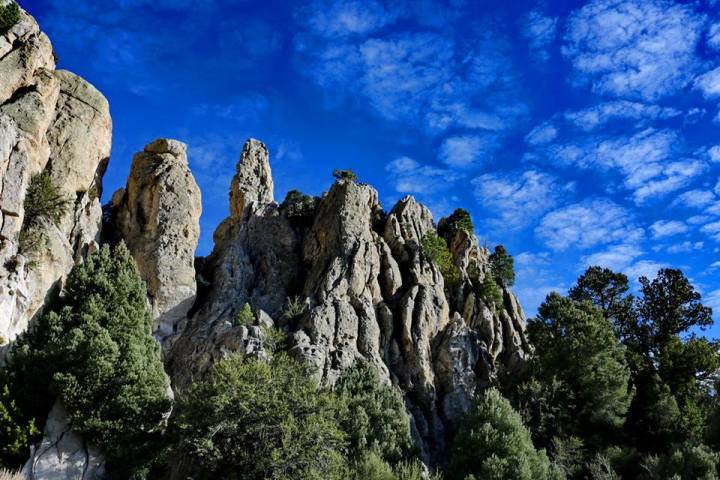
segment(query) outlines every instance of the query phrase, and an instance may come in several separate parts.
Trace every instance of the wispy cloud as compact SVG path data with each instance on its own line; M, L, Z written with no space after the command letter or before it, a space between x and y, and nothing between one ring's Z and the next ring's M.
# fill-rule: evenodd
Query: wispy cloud
M682 114L680 110L668 107L661 107L657 105L652 105L624 100L618 100L616 101L605 102L577 111L569 111L564 114L565 118L575 126L584 131L592 131L614 120L620 119L625 120L632 120L638 122L636 126L644 126L653 121L676 117Z
M404 194L432 194L450 188L453 182L461 178L461 175L451 170L439 168L428 165L424 165L409 157L400 157L387 164L385 168L389 175L393 186L396 192Z
M675 220L659 220L650 225L650 230L654 239L672 236L687 232L689 229L685 223Z
M440 148L439 155L441 161L449 166L462 168L472 166L477 166L480 162L490 159L499 147L499 140L496 134L487 133L483 134L467 135L449 137L445 139Z
M549 49L557 36L558 22L558 18L549 16L544 14L538 8L527 13L522 20L521 26L523 35L527 41L533 57L541 61L547 61L550 56Z
M601 94L652 101L676 92L687 84L699 67L700 62L696 56L696 45L701 36L704 18L695 13L691 5L684 5L665 0L594 0L570 15L563 50L564 55L573 65L578 83L591 85L594 91Z
M555 176L535 170L528 170L523 172L495 173L487 173L475 178L472 182L476 199L488 214L492 226L497 229L506 230L515 230L528 226L534 222L544 213L553 208L572 191L575 186L571 183L562 184Z
M619 205L607 199L598 198L585 201L560 208L549 213L545 216L535 230L537 237L552 249L560 251L573 247L582 249L621 241L625 242L638 241L644 236L643 230L634 223L632 213Z

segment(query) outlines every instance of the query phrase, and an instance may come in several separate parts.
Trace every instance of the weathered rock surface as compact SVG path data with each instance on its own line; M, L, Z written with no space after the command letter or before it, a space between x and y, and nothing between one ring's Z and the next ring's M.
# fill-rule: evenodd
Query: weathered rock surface
M36 446L32 448L31 456L22 469L22 476L27 480L57 480L61 479L84 480L99 480L105 477L105 464L103 456L94 448L86 444L72 429L68 415L60 403L56 402L48 417L45 427L43 440Z
M262 324L284 330L290 354L311 364L318 379L331 384L360 357L374 363L384 380L400 386L413 419L413 429L427 460L439 459L445 450L445 439L457 428L457 421L468 408L475 390L486 388L501 369L514 369L530 350L524 335L525 318L512 292L503 290L503 305L493 306L476 294L474 285L489 272L488 250L479 247L475 235L460 230L447 241L460 273L460 281L447 287L439 268L422 252L422 238L436 229L430 211L410 197L404 198L385 216L373 187L341 179L318 202L311 217L300 222L290 214L298 209L280 207L273 201L272 182L266 147L252 139L244 147L230 191L230 216L216 229L214 252L200 263L199 276L203 290L189 316L169 342L165 361L176 388L183 388L206 372L212 363L232 353L262 356L270 355L263 347L264 328L235 326L234 319L245 303L249 303Z
M97 247L101 222L101 207L98 199L101 193L101 180L110 153L111 123L108 102L94 87L70 72L56 71L51 44L32 17L23 12L21 21L0 38L0 161L0 336L3 342L11 341L24 330L49 296L58 289L69 270L91 250ZM37 222L36 230L42 244L31 251L21 250L21 233L26 222L24 204L25 196L31 177L44 171L48 172L55 186L70 205L58 225L42 219Z
M161 338L173 333L178 322L184 319L195 301L196 289L194 258L200 233L199 220L202 208L200 191L189 169L186 145L175 140L159 139L146 146L143 152L136 154L133 160L126 188L115 193L110 206L112 217L109 227L114 236L124 241L135 259L142 277L146 283L154 320L154 331Z

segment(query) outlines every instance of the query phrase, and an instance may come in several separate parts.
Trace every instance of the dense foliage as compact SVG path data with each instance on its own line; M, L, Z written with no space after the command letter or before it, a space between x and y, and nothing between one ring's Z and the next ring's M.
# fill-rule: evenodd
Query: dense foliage
M0 5L0 35L4 34L14 26L20 19L20 10L18 5L14 0L5 5Z
M569 298L552 293L540 308L538 317L528 323L528 336L536 352L520 374L503 382L508 394L530 428L537 445L547 448L553 460L571 478L632 478L665 479L718 478L718 454L712 450L720 437L719 406L715 387L720 361L717 342L695 334L712 323L711 310L702 304L700 295L679 269L661 269L655 279L639 278L639 296L629 294L630 284L625 275L601 267L590 267L569 292Z
M396 463L410 455L413 446L410 431L410 420L399 391L392 387L381 383L375 367L365 361L358 361L353 368L348 369L338 380L334 390L347 407L348 413L341 421L342 428L348 435L350 457L359 458L364 451L371 450L376 452L387 462Z
M465 428L456 436L452 453L450 469L453 478L500 480L506 479L533 480L560 479L563 475L550 462L545 452L536 450L532 442L530 434L523 424L520 416L497 390L492 389L478 398L465 422Z
M287 194L284 200L280 206L280 210L296 228L306 228L310 226L314 217L318 202L318 198L304 194L298 190L290 190Z
M435 233L431 231L426 234L422 241L422 251L425 256L439 268L445 282L446 286L454 285L460 280L460 272L454 261L453 256L448 247L446 240Z
M110 471L120 477L140 473L149 460L148 455L160 434L162 420L170 408L166 379L160 359L159 347L151 335L151 317L146 304L146 290L128 250L122 244L112 251L106 246L73 269L67 280L63 296L58 305L42 315L33 328L14 345L6 372L16 404L22 406L23 412L13 419L19 425L42 422L56 397L63 403L77 432L107 454Z
M509 255L504 246L498 245L494 248L494 252L489 257L492 273L495 279L498 284L507 287L511 287L515 283L514 262L513 257Z
M20 249L23 253L33 253L41 247L43 241L42 222L48 222L58 225L67 212L69 204L68 200L62 195L54 184L48 172L43 172L32 176L26 192L24 203L24 217L22 230L19 237Z
M353 182L357 180L357 174L353 170L349 169L345 170L340 169L336 169L332 172L334 177L339 180L345 180Z
M322 479L341 478L344 466L342 451L345 444L345 435L336 421L342 414L342 404L328 391L320 390L304 367L282 354L277 354L270 363L235 356L216 364L207 380L194 384L191 389L179 398L173 424L178 442L178 454L195 469L193 478L256 479Z
M474 227L471 216L467 210L460 208L458 208L448 217L442 219L438 226L438 234L450 243L458 231L463 231L469 234L473 233Z

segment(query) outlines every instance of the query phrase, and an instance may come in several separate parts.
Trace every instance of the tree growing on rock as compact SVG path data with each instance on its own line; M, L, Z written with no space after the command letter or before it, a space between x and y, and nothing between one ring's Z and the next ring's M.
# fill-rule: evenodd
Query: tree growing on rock
M108 471L122 478L141 471L161 430L162 422L170 407L166 379L160 357L159 346L151 335L151 316L146 304L146 289L138 274L134 261L123 243L112 251L106 246L73 269L68 278L60 303L45 313L31 330L19 340L13 349L8 367L19 403L25 407L25 418L43 421L56 396L63 403L72 421L73 429L86 440L102 449L108 458Z
M491 270L496 281L500 285L506 287L511 287L515 283L514 262L513 258L502 245L497 245L489 258L491 265Z
M14 26L20 19L20 9L17 3L13 0L5 5L0 5L0 35L4 34Z

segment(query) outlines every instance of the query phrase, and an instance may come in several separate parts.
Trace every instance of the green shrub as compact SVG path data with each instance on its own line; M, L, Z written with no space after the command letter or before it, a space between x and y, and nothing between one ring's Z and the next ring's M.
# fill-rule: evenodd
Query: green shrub
M237 327L242 326L249 327L255 325L256 321L255 317L249 304L245 303L240 311L235 316L233 324Z
M45 240L41 225L43 220L51 222L58 225L68 210L69 202L55 187L48 172L44 172L32 176L26 192L24 203L25 216L22 229L19 236L19 248L22 253L32 253L38 251L42 246Z
M439 237L436 233L431 231L423 237L421 245L423 254L439 268L447 286L455 285L459 282L460 276L460 272L454 261L453 257L444 238Z
M498 284L508 287L512 286L515 282L514 263L513 257L507 253L506 249L501 245L497 245L489 258L491 265L491 270Z
M450 242L457 232L463 231L469 234L473 233L474 227L470 214L466 209L458 208L448 217L440 220L438 227L438 234Z
M365 360L358 360L354 366L342 373L335 386L335 392L346 404L348 414L342 419L341 424L349 439L349 455L357 459L364 451L373 450L381 453L382 459L391 463L396 463L410 454L413 446L410 430L410 421L400 392L391 386L382 384L375 367Z
M287 194L284 200L280 206L280 210L295 227L306 228L311 226L318 203L318 199L314 197L304 194L298 190L290 190Z
M461 430L454 440L451 455L450 469L453 474L451 478L464 478L472 474L479 479L500 480L504 479L529 480L559 479L563 477L561 472L551 465L544 451L535 450L528 430L524 427L520 416L497 390L492 389L477 398Z
M14 378L15 392L21 396L18 403L28 410L26 417L44 419L57 394L67 410L75 431L104 451L108 459L109 470L120 477L142 469L170 406L159 346L151 334L152 318L146 304L146 289L139 276L133 259L123 243L112 251L107 245L70 271L60 303L41 316L35 326L14 345L8 367Z
M492 275L486 274L483 279L476 288L476 294L495 312L499 311L503 305L503 298L502 293Z
M318 388L305 367L285 355L274 355L271 363L233 356L216 364L207 379L193 384L189 390L179 396L175 416L172 421L178 458L184 458L194 471L190 476L197 479L276 479L280 480L303 479L345 479L343 452L345 437L338 424L342 407L331 392Z
M40 433L34 418L28 418L16 399L15 390L17 386L13 384L7 368L0 368L0 467L16 468L21 466L29 455L29 445L39 439Z
M285 333L280 329L263 325L261 328L263 336L262 339L263 348L270 353L275 353L282 349L286 338Z
M373 451L367 451L353 464L353 480L440 480L443 478L438 474L432 474L426 476L422 465L418 460L401 462L393 467L383 460L377 452Z
M286 300L286 307L282 315L282 318L287 321L293 320L299 317L304 314L305 310L305 306L300 297L296 296L291 298L289 296Z
M39 174L33 175L29 184L24 202L25 218L26 222L33 222L40 218L44 218L55 224L59 224L68 209L69 203L57 189L53 184L49 172L43 172Z
M640 477L644 480L659 480L663 479L692 480L700 479L705 480L715 480L719 478L718 466L720 462L720 455L704 445L683 444L675 447L669 454L661 457L653 456L647 457L643 463L643 468L646 473Z
M336 169L332 172L334 177L339 180L345 180L353 182L357 181L357 174L352 170L348 169L346 170Z
M0 35L4 34L11 29L14 25L18 23L20 19L20 10L18 5L15 1L11 1L8 5L0 6Z

